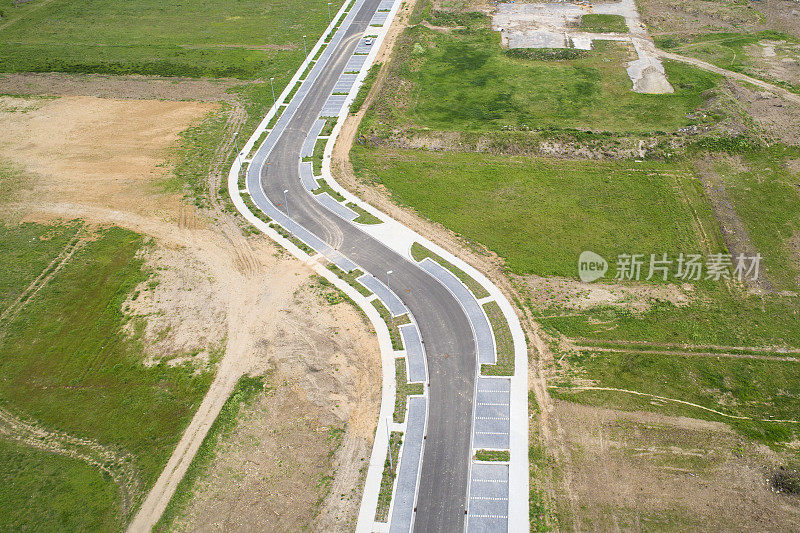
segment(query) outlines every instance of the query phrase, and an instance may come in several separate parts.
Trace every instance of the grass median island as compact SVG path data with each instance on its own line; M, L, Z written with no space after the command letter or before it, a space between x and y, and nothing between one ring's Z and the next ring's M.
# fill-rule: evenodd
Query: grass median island
M46 430L62 431L76 437L89 439L123 453L131 453L139 489L132 496L133 511L159 474L211 383L213 372L210 368L196 368L188 364L171 367L165 363L145 367L140 342L121 330L128 320L121 310L122 304L138 284L147 279L139 252L144 245L142 236L129 231L114 227L98 231L27 303L20 314L4 325L4 334L0 341L0 395L4 407L32 420ZM50 465L38 463L36 467L15 471L15 486L33 488L45 484L60 495L35 513L44 526L64 500L82 501L87 491L71 482L63 485L47 473ZM112 515L123 523L131 516L121 516L121 501L114 483L109 476L91 476L93 480L93 512L70 518L78 529L91 529L91 525ZM24 227L22 231L33 233L36 227L40 237L59 234L59 227L36 225ZM3 253L0 257L0 269L8 272L14 255ZM69 466L79 476L89 476L85 469ZM35 491L26 497L35 498L41 493Z
M376 509L375 520L381 522L387 522L389 517L388 514L391 503L394 483L398 466L400 449L402 442L402 433L394 431L390 433L390 440L389 447L391 454L391 461L387 453L382 476L379 495Z
M480 450L476 450L474 458L479 461L497 461L506 462L510 461L510 452L506 450L486 450L482 449Z
M513 340L509 326L497 302L492 301L482 305L490 322L493 333L497 355L497 363L493 365L483 364L481 370L482 375L497 375L510 376L514 374L515 356Z
M399 423L404 422L406 417L407 401L408 396L415 395L420 395L424 393L423 383L408 383L406 371L405 358L398 358L395 360L396 372L396 392L394 416L394 422Z
M205 473L216 456L218 445L231 435L236 427L240 411L254 401L256 397L264 392L267 379L263 377L242 376L239 380L208 432L184 476L178 485L174 494L157 524L153 527L153 531L163 532L170 531L175 520L185 509L192 497L198 481Z
M353 221L361 224L381 224L383 221L363 208L352 202L346 204L348 208L354 211L360 215Z
M3 12L0 45L0 69L7 72L48 71L120 74L149 74L175 76L235 77L245 79L282 75L297 68L303 59L302 34L320 35L328 24L328 5L312 0L289 2L224 1L211 4L197 0L168 5L152 0L135 0L125 3L103 0L75 4L66 0L54 0L48 3L28 2L12 6L11 0L4 0L0 6ZM331 11L338 9L343 1L334 0Z
M398 328L398 326L410 323L410 319L407 314L396 317L392 317L391 313L379 299L373 299L372 303L388 327L392 344L394 350L402 350L403 346L402 337Z
M463 271L451 263L420 244L415 242L412 246L411 253L414 260L419 262L427 258L431 258L451 272L460 280L464 283L477 299L488 297L489 293L484 287Z

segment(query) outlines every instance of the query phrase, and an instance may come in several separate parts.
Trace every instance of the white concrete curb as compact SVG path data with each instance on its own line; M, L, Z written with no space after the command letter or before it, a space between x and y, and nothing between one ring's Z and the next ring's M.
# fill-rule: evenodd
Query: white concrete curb
M492 299L497 302L510 328L514 345L515 361L515 372L511 379L511 405L509 491L509 531L529 531L528 506L529 482L528 464L527 371L527 347L523 330L514 309L501 291L481 273L470 265L352 194L334 180L331 173L331 155L335 141L349 112L349 108L375 59L390 26L403 2L396 0L383 27L367 27L365 34L378 35L365 63L358 75L326 144L323 156L322 177L336 191L346 198L346 202L352 202L383 221L382 225L357 225L362 230L411 260L410 247L416 241L459 268L484 287L491 296L480 301ZM396 389L394 363L395 359L388 328L370 301L356 290L253 214L243 202L239 189L239 176L242 160L251 150L280 106L291 91L349 5L347 1L339 11L262 121L242 148L229 173L228 188L234 206L252 224L304 262L346 294L364 310L377 332L381 353L383 377L381 408L358 519L357 531L372 531L375 526L374 519L384 462L388 448L388 437L379 422L393 416Z

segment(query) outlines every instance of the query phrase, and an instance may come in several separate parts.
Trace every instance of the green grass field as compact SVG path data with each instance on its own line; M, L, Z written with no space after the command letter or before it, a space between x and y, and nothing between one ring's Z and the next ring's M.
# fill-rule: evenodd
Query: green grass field
M101 471L81 461L38 450L6 440L0 440L0 524L0 531L113 531L122 529L124 525L117 511L117 494L114 484L109 482Z
M356 146L351 154L355 171L388 187L396 201L414 208L422 215L490 248L504 258L514 273L577 277L577 259L582 250L592 250L608 258L637 250L646 253L703 251L698 244L695 213L702 217L701 223L713 228L710 210L703 205L702 190L679 163L572 161L465 153L381 149L374 150Z
M791 440L800 432L800 424L775 423L763 420L798 420L800 383L797 379L798 363L725 358L689 357L618 352L594 354L586 351L567 355L567 360L580 369L579 376L592 380L597 386L631 390L647 394L689 402L730 415L748 417L755 420L739 420L687 405L614 391L597 391L571 392L567 389L556 393L557 397L605 407L613 407L629 410L644 410L720 421L730 424L750 437L772 445L779 445Z
M729 160L721 159L715 166L715 170L725 184L726 190L732 201L737 215L741 218L755 247L766 259L769 279L777 290L800 291L800 262L796 251L800 248L800 174L789 169L791 162L800 160L800 148L777 145L766 149L749 151L741 154L735 165Z
M210 3L196 0L167 4L153 0L134 0L126 3L109 0L92 0L77 3L64 0L38 0L14 6L12 0L0 0L0 11L4 15L0 24L0 70L8 72L43 71L79 72L251 78L272 76L281 77L296 69L304 57L302 35L306 34L310 46L328 24L328 3L317 0L298 0L291 2L257 2L252 0L228 1ZM342 0L333 0L330 12L335 13L342 4Z
M510 128L524 130L571 129L616 132L673 131L694 122L686 115L702 105L708 97L704 93L715 86L718 76L681 64L666 61L667 74L676 91L674 95L649 95L634 93L624 67L631 58L631 51L624 46L611 42L595 42L596 49L588 53L573 54L574 59L554 60L529 59L515 50L505 50L501 47L499 33L487 29L488 19L482 18L482 23L448 33L440 32L421 26L410 27L399 38L388 80L371 112L367 114L362 130L387 136L396 127L484 133Z
M136 285L148 278L138 252L144 245L142 236L116 227L99 231L26 305L18 316L4 324L0 345L0 399L5 407L47 428L83 437L132 455L143 494L154 482L210 384L214 372L205 368L144 366L141 345L121 330L127 320L120 307ZM0 254L0 270L18 272L14 284L5 290L6 294L26 285L38 268L58 252L57 242L63 243L76 229L77 223L65 226L24 225L4 228ZM65 501L82 501L88 488L77 488L70 469L78 476L92 478L85 468L71 465L57 476L49 474L61 460L51 459L18 471L14 481L24 497L38 498L37 487L51 482L59 495L48 508L46 498L40 510L30 517L32 529L59 529L57 520ZM118 526L128 518L120 514L120 506L113 483L107 476L94 476L93 484L104 483L107 487L93 487L93 511L67 516L76 529L93 529L92 524L106 523L110 515ZM0 516L14 516L13 500L0 500ZM45 241L41 249L31 252L26 249L33 236ZM28 255L38 264L25 260Z
M581 17L581 29L590 32L611 32L628 33L629 30L623 16L619 15L587 13Z

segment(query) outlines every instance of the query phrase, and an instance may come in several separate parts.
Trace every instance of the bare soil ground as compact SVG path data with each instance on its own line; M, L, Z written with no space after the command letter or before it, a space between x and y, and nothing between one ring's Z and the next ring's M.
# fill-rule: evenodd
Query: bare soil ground
M764 0L745 2L733 2L722 0L636 0L643 20L653 35L670 34L692 34L712 32L739 31L756 31L772 29L800 36L800 6L796 0Z
M269 458L276 449L304 467L285 470L283 476L274 475L273 463L244 463L252 490L232 491L231 484L240 485L238 476L212 477L204 486L209 493L221 492L236 497L225 502L197 499L189 508L191 519L203 521L213 507L227 506L233 518L227 525L249 530L268 522L281 527L275 516L264 516L262 488L274 495L273 502L295 502L291 508L324 528L354 520L360 503L361 469L369 454L379 403L381 374L378 346L370 327L357 311L344 302L331 307L323 296L310 268L287 255L263 236L244 237L235 219L220 210L199 211L183 202L179 194L165 193L158 182L170 172L164 158L182 132L218 106L212 103L100 99L81 95L52 99L0 98L0 126L4 130L0 159L10 161L25 174L23 189L11 203L0 207L0 214L7 223L81 218L91 225L118 225L153 237L153 244L142 252L153 275L123 306L123 310L146 321L144 339L150 360L190 361L198 366L215 362L223 352L214 386L192 422L199 429L187 438L200 441L215 417L214 407L227 400L227 385L244 373L259 374L273 369L277 387L261 407L273 414L265 420L254 411L241 431L257 431L251 424L265 424L246 448L231 446L220 455L221 464L235 465L244 454ZM320 502L319 474L332 477L330 495ZM328 438L328 427L345 428L339 450ZM223 169L216 167L208 178L218 185ZM237 128L239 117L231 115L230 123Z
M240 86L250 82L234 79L174 78L134 75L116 76L96 74L36 73L0 73L0 94L25 95L93 96L103 98L129 99L186 100L213 102L221 101L234 102L236 95L228 92L231 87Z
M768 448L748 443L723 424L679 417L672 417L640 412L625 412L591 407L556 401L555 412L562 422L566 439L572 452L573 487L581 503L579 515L574 517L576 526L586 530L632 529L679 530L730 530L791 531L800 519L800 510L791 497L775 493L769 489L765 466L779 463Z

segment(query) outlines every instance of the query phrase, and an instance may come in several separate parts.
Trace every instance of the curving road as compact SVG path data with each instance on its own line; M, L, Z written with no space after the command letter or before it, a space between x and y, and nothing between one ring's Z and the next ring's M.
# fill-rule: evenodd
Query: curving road
M298 171L301 147L335 85L378 6L380 0L365 0L352 22L340 38L334 38L328 50L318 63L319 72L313 72L298 92L254 157L247 171L247 187L255 204L265 211L269 203L283 206L286 189L290 218L380 280L386 280L386 272L391 270L391 287L416 318L425 346L429 377L429 412L414 527L415 531L462 531L464 527L471 449L472 416L476 369L476 348L471 326L459 303L447 289L415 264L321 206L302 186Z

